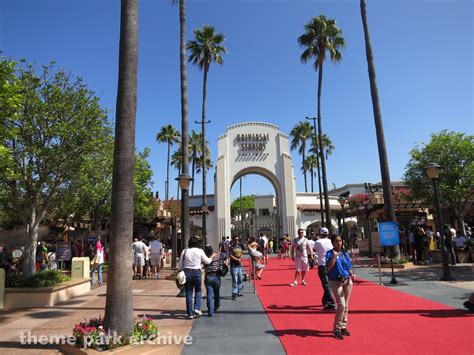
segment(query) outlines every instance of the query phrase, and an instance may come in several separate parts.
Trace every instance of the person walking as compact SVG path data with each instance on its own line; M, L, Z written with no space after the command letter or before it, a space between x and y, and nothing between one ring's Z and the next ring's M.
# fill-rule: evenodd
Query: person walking
M188 248L184 249L181 254L179 259L178 266L178 271L184 271L186 278L185 288L186 298L186 310L188 319L193 319L194 317L198 317L202 315L201 307L202 305L201 287L202 279L202 263L206 264L210 264L212 261L199 246L201 243L199 239L194 236L191 236L188 242ZM193 306L193 291L195 296L195 297Z
M333 329L333 336L341 341L345 336L350 336L350 332L347 328L349 304L353 283L355 277L353 268L350 257L346 250L343 247L343 239L339 236L334 236L332 239L333 246L334 248L326 253L326 265L328 269L328 274L330 286L337 302L337 306Z
M304 235L304 229L298 229L298 234L292 243L292 248L291 255L292 259L295 263L295 272L294 281L289 286L294 287L298 285L298 277L301 273L301 284L306 287L307 284L305 278L306 272L309 271L309 259L307 258L312 258L312 251L308 243L308 239Z
M310 269L312 269L314 268L316 259L314 255L314 248L316 240L316 236L315 238L313 231L311 234L311 236L308 240L308 245L312 253L311 252L312 257L310 258L309 259L309 263Z
M160 279L160 270L161 262L163 255L163 245L160 240L158 233L156 236L155 234L155 239L151 242L149 247L150 249L150 260L152 272L152 277L155 277L156 279Z
M139 236L134 238L134 241L132 245L133 255L134 256L133 263L133 279L137 279L141 280L143 277L143 268L145 264L145 251L146 245L142 242L141 238L143 237Z
M326 255L327 251L332 250L333 246L330 239L328 239L329 233L328 229L325 227L321 227L319 233L320 237L315 244L315 248L317 256L318 264L318 275L321 282L324 293L323 292L322 302L324 309L329 310L336 310L335 302L330 289L328 276L328 272L326 264Z
M206 297L208 313L209 317L213 317L214 313L219 309L220 305L220 297L221 277L218 271L223 262L220 253L214 253L213 249L211 245L207 245L204 251L207 257L212 259L211 263L205 266L205 279L204 283L206 287Z
M241 261L243 249L243 245L242 245L238 236L234 236L232 241L229 246L230 268L232 279L232 298L234 301L238 297L243 295L241 292L243 288L242 279L242 265Z
M103 280L102 275L102 271L104 260L104 249L99 238L96 244L94 260L94 263L92 267L91 274L91 286L95 285L94 284L95 274L96 270L98 273L98 285L101 285Z

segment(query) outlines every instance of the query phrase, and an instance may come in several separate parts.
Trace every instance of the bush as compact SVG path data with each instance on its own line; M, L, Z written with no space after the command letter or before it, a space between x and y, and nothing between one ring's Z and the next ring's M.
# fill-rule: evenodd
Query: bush
M52 286L71 280L70 276L64 275L60 270L46 270L38 272L34 275L28 278L24 277L23 275L19 275L7 274L5 282L5 287L21 288L22 287L48 287Z

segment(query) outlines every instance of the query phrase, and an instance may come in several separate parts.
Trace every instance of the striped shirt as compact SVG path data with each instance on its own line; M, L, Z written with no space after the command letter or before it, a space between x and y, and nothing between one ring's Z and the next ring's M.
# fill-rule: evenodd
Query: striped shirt
M205 266L205 272L208 273L216 273L218 270L221 264L221 258L220 254L216 254L212 259L212 262L209 264Z

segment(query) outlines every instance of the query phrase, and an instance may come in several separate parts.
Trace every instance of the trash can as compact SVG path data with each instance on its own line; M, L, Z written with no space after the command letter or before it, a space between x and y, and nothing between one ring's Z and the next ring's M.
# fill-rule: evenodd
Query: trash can
M89 278L90 276L90 261L89 257L75 257L72 259L71 272L71 279L85 278Z

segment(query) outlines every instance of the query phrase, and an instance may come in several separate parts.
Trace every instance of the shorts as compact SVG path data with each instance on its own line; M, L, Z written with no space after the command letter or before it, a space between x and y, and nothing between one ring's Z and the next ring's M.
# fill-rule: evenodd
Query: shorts
M161 261L161 254L157 253L154 253L150 254L150 261L152 266L160 267Z
M296 271L309 271L309 267L308 258L296 257L295 260L295 265Z
M264 269L265 267L265 265L258 263L256 264L255 265L255 266L257 270Z
M145 264L145 259L143 254L135 254L134 257L134 266L143 267Z

